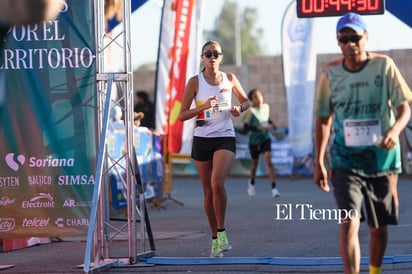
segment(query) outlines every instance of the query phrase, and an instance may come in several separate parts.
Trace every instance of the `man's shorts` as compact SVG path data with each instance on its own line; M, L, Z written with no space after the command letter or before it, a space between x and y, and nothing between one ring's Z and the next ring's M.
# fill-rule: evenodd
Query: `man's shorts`
M249 148L252 160L253 159L257 159L259 158L259 154L264 153L267 151L271 151L271 139L266 139L262 144L256 145L249 144Z
M213 159L213 155L215 151L220 150L229 150L236 154L236 141L235 137L220 137L208 138L193 136L192 150L191 155L192 159L199 161L208 161Z
M336 169L332 171L332 184L334 188L333 192L339 209L356 210L362 216L362 202L364 202L367 214L369 226L377 228L384 226L398 223L398 207L395 203L395 200L391 190L390 175L386 176L370 178L368 177L363 177L346 170Z

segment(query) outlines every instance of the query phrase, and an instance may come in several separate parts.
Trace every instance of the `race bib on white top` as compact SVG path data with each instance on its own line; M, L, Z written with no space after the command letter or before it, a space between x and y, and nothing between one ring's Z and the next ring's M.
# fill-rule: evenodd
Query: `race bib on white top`
M230 109L229 110L229 105L227 102L223 102L215 105L214 107L204 111L204 119L207 120L221 120L225 119L225 117Z
M382 135L381 128L381 124L379 119L346 119L343 124L345 137L345 146L366 146L377 145L381 141Z

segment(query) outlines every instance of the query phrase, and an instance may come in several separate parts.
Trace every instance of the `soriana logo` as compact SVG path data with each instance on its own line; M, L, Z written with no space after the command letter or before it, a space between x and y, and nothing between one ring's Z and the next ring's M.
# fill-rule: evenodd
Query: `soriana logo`
M33 168L46 167L64 167L68 166L69 167L74 166L75 159L71 158L53 158L52 156L48 156L44 158L28 157L28 163L29 167ZM23 155L16 155L13 153L8 153L5 157L5 162L12 170L17 171L24 165L26 161L26 157Z
M12 170L17 171L19 170L20 166L21 166L25 163L25 159L26 160L24 155L19 155L16 157L14 153L8 153L5 158L6 163Z

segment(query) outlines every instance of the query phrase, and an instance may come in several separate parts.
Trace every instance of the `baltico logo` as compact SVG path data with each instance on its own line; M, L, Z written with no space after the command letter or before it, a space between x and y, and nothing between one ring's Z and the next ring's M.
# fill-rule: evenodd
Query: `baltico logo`
M14 153L8 153L5 158L5 160L7 164L12 170L17 171L20 167L21 166L25 163L25 156L23 155L18 155L16 158Z
M55 206L55 201L54 203L53 198L50 194L42 193L38 193L40 194L32 198L28 201L23 201L22 204L22 208L54 208Z

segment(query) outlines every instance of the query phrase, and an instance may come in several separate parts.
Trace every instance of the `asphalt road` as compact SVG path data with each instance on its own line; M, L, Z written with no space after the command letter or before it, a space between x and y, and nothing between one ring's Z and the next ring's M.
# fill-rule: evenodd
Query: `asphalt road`
M209 258L210 244L210 234L203 207L202 191L199 180L195 177L174 177L172 197L183 203L183 206L170 199L163 201L161 209L149 204L148 211L156 248L152 251L147 240L138 242L138 254L150 252L155 255L135 263L127 263L127 240L115 236L108 251L107 269L101 261L94 272L113 273L275 273L343 273L338 246L338 219L322 217L324 213L335 208L334 198L331 193L324 193L317 188L310 178L300 178L282 177L278 178L278 186L281 196L277 198L271 198L269 181L265 178L258 178L256 183L257 195L249 198L246 193L247 177L231 178L226 182L228 197L228 206L226 218L226 228L229 240L233 247L223 258ZM66 237L60 241L0 254L0 265L11 267L0 272L4 273L82 273L86 246L85 237ZM412 273L412 180L407 177L401 177L398 186L400 197L400 225L389 227L389 241L383 266L383 273ZM362 273L368 273L368 244L369 240L367 225L363 223L360 232L362 262L361 269ZM116 221L111 222L112 227L122 227L126 224L123 212L116 214Z

